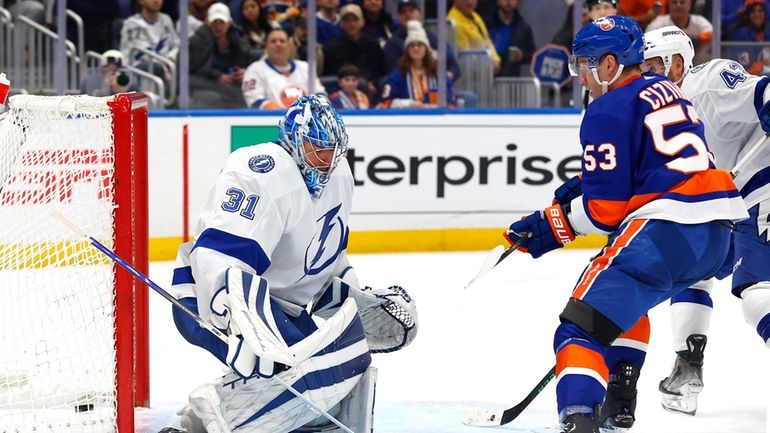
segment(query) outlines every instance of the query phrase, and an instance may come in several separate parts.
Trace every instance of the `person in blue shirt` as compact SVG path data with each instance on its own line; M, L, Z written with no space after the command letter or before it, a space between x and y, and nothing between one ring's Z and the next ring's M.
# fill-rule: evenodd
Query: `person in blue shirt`
M497 6L491 14L487 16L484 20L494 45L501 58L501 67L500 76L521 76L520 66L529 63L535 48L532 30L519 13L517 9L519 0L497 0Z

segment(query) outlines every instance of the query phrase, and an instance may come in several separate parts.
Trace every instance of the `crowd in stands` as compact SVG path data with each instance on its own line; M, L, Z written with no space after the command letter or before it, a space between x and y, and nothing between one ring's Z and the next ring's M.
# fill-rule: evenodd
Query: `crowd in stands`
M189 0L189 87L192 107L274 109L285 108L293 99L308 92L308 20L305 0ZM423 6L435 16L435 0L317 0L315 70L320 79L315 84L315 92L327 92L337 108L436 107L439 83L437 35L425 28ZM563 0L561 13L532 15L521 10L542 0L449 0L447 19L451 21L454 37L445 51L448 104L453 107L459 99L473 100L463 89L452 88L463 73L457 58L464 50L487 50L496 77L529 76L533 57L546 42L570 48L572 36L574 0ZM117 83L123 63L150 72L169 85L173 77L166 62L178 62L180 43L179 0L67 0L67 7L82 17L86 30L85 49L105 54L99 75L85 77L82 88L93 94L103 94L127 89ZM746 42L766 42L770 36L767 15L770 0L721 0L722 41L730 42L720 53L712 53L712 0L583 0L583 23L611 14L632 16L646 30L675 24L689 34L696 48L696 64L717 55L736 59L754 74L770 74L770 48ZM0 0L1 5L15 15L23 15L52 28L55 0ZM553 29L551 39L538 41L533 30Z

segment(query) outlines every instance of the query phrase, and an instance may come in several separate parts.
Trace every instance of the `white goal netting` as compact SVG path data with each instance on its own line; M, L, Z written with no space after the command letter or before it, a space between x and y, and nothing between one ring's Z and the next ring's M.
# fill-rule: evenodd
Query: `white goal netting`
M115 160L111 113L105 99L79 96L50 98L21 95L11 99L11 109L0 122L0 432L116 432L116 368L113 267L110 261L50 216L50 209L55 208L109 248L114 242L113 211L114 207L113 180Z

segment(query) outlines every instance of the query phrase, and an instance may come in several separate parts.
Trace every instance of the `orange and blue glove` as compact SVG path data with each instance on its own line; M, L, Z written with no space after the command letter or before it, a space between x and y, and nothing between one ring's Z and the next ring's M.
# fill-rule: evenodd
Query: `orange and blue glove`
M582 187L582 179L580 175L576 175L566 181L554 191L554 198L552 204L560 204L565 206L583 194Z
M557 204L531 214L512 224L504 235L511 245L520 242L519 250L530 253L533 258L537 258L550 251L560 248L575 239L574 231L567 218L567 213L562 205Z

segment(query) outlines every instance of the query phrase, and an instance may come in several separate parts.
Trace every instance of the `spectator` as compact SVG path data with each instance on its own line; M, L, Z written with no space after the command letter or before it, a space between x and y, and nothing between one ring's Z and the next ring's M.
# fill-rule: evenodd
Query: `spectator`
M743 24L743 14L747 2L744 0L721 0L721 40L732 40L733 35L738 28ZM770 0L764 0L765 10L770 10Z
M251 64L245 72L243 86L243 95L248 107L263 109L276 109L287 108L298 98L309 94L307 89L309 69L307 62L300 60L294 60L289 57L289 36L284 28L273 28L268 34L265 55L262 59ZM316 78L315 93L325 93L325 89Z
M277 23L270 23L265 14L263 14L258 0L244 0L241 4L241 28L243 32L243 37L249 46L251 51L252 60L256 60L260 58L264 51L267 34L271 28L278 25Z
M523 19L517 10L519 0L497 0L497 6L490 15L486 17L485 22L496 50L501 58L501 67L500 76L520 76L520 66L531 61L532 55L535 50L533 35L530 27Z
M759 42L763 42L770 41L770 28L766 20L767 10L763 0L746 0L742 18L743 25L736 31L732 39L736 41ZM767 75L770 71L770 50L766 47L740 47L731 57L739 61L749 73L756 75Z
M145 49L155 53L168 60L174 61L179 48L180 42L170 17L160 11L164 0L139 0L140 12L129 17L123 24L121 32L120 50L129 65L148 71L162 78L168 84L171 78L168 70L163 66L151 60L143 53L134 49Z
M482 19L475 11L477 0L456 0L448 13L447 18L454 21L457 31L457 41L459 50L474 50L487 49L492 57L494 72L496 75L500 70L501 61L496 49L490 38L487 28Z
M206 18L208 9L215 0L190 0L188 8L188 29L189 35L193 34L203 25ZM180 23L178 20L177 25L177 33L180 33Z
M318 7L316 25L317 23L317 42L322 45L324 45L330 40L341 35L342 31L340 25L340 17L337 10L340 2L339 0L318 0L317 5Z
M601 18L612 15L618 15L618 0L588 0L586 1L588 17L591 21L595 21Z
M695 58L693 64L700 64L710 59L710 43L712 39L712 24L703 16L690 13L692 5L692 0L669 0L668 3L669 14L659 16L652 21L647 27L647 31L654 30L666 26L675 25L681 29L691 38L695 51Z
M653 20L657 18L661 14L665 14L666 12L665 5L663 4L664 0L620 0L618 7L619 11L619 15L629 16L639 23L640 27L643 29Z
M195 107L228 108L241 108L245 106L240 86L244 75L244 69L249 63L248 47L232 24L229 8L224 3L214 3L208 10L205 24L198 29L190 39L189 54L191 105Z
M85 76L81 83L81 93L93 96L107 96L130 91L138 91L135 78L123 69L123 57L119 50L107 50L102 55L100 60L99 69Z
M419 21L411 21L407 23L408 33L405 42L405 51L400 60L397 68L392 71L384 86L382 96L382 106L393 108L405 108L412 107L423 108L436 107L438 102L438 88L437 61L430 53L429 43L427 35ZM447 75L447 101L449 105L454 105L454 97L452 91L452 78Z
M400 26L394 31L392 36L387 42L384 48L384 56L386 68L390 71L397 66L398 62L404 51L404 42L407 35L407 22L413 20L422 21L422 14L415 0L400 0L397 6L397 18ZM446 59L447 57L447 70L451 75L453 80L457 80L461 74L460 69L451 47L447 46ZM437 57L436 50L438 43L437 37L432 33L426 31L434 57Z
M324 47L324 75L336 75L342 65L349 64L357 66L366 80L369 95L375 94L377 81L385 75L384 56L382 49L375 38L363 31L364 21L361 9L358 5L350 3L344 6L340 12L343 34L331 40Z
M331 94L329 98L333 106L338 109L366 109L370 108L370 101L366 94L358 89L361 80L358 68L353 65L344 65L339 70L337 74L337 82L339 90Z
M376 38L381 47L384 47L387 40L391 38L393 32L398 26L398 22L389 14L383 9L383 0L362 0L362 6L365 22L364 31Z
M294 23L294 31L289 41L290 47L290 58L299 60L308 61L307 44L307 20L306 16L303 12L297 18ZM317 74L321 74L323 70L323 50L321 46L317 44L316 47L316 68Z

